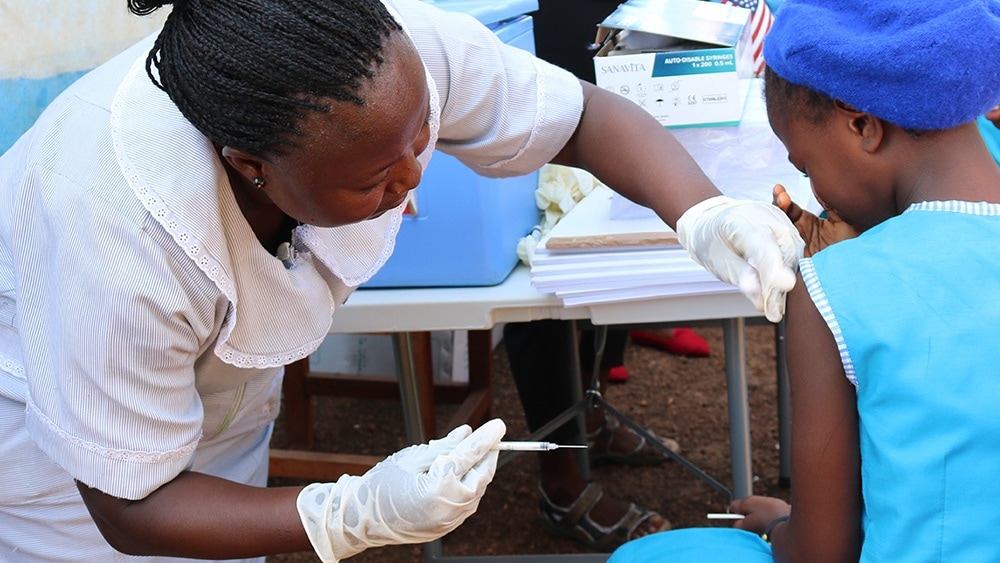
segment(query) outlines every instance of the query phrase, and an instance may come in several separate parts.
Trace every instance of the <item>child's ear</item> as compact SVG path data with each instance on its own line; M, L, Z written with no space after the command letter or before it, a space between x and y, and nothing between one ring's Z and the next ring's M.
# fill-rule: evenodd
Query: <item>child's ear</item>
M835 100L834 105L841 118L847 120L849 130L861 141L861 147L865 152L874 153L880 146L884 137L884 125L882 120L868 113L857 110L853 106L839 100Z
M997 105L985 114L986 119L990 120L998 128L1000 128L1000 105Z

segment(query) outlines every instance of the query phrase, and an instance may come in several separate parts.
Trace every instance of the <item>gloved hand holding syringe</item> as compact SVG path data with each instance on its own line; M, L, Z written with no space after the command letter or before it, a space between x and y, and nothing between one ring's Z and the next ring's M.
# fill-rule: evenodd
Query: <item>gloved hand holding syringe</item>
M358 553L368 547L433 541L452 531L475 511L496 470L499 451L547 451L562 448L585 448L585 445L561 445L550 442L500 441L507 429L501 420L493 419L474 431L466 424L456 428L443 438L405 448L383 460L362 475L343 475L334 482L309 484L301 490L296 503L304 527L320 559L325 562L336 562Z

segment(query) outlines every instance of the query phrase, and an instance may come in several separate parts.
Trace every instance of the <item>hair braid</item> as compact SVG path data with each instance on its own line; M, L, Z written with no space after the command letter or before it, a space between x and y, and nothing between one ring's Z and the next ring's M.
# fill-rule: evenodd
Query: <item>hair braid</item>
M400 28L380 0L185 0L128 0L130 11L143 16L166 4L175 4L147 58L146 69L153 82L167 93L187 120L211 141L262 156L277 154L296 145L301 120L311 111L330 111L324 100L350 101L361 105L365 101L357 95L363 80L372 76L375 68L383 62L382 51L385 39Z
M765 65L764 76L764 94L769 107L769 112L772 111L783 119L788 119L788 116L796 114L806 119L814 125L822 124L828 117L833 107L833 99L808 87L793 83L782 77ZM919 139L927 135L930 131L904 127L902 128L912 139Z

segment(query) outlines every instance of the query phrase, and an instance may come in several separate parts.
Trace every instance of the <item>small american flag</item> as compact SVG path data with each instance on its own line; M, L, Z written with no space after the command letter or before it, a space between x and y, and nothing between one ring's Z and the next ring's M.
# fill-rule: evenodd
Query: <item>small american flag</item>
M754 73L759 74L763 71L764 63L762 52L763 48L763 39L773 23L773 15L765 0L712 0L752 10L750 23L751 29L751 47L753 54Z

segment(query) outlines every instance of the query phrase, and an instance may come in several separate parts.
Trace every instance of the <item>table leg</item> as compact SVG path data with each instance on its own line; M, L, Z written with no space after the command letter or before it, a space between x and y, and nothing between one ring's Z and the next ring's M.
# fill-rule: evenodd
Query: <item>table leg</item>
M282 408L285 414L288 447L294 449L308 449L312 447L314 442L314 435L312 405L307 388L307 378L310 370L309 363L309 356L286 366L283 382L283 403Z
M585 390L583 384L579 359L579 324L574 320L567 323L572 334L570 340L573 344L572 349L572 355L574 366L573 372L575 375L571 393L572 404L576 405L583 402ZM589 456L587 449L583 448L574 450L576 459L581 472L586 479L591 479ZM574 443L581 444L586 444L586 424L585 419L587 407L581 409L576 413L577 438ZM602 342L599 348L595 345L595 349L603 349L603 341L608 327L595 327L595 338L600 338ZM599 369L599 363L595 363L595 370ZM596 360L600 362L599 356Z
M788 375L785 360L785 323L783 321L775 325L777 380L777 396L778 406L777 410L779 445L779 486L786 487L790 486L790 461L791 453L790 440L791 434L790 399Z
M745 332L744 318L732 318L723 320L723 332L726 361L726 369L733 481L733 494L735 498L743 498L752 494L752 475L750 441L749 405L746 363Z
M403 417L408 441L412 444L426 443L429 433L434 430L424 428L415 354L412 334L408 332L393 333L393 343L397 366L396 368L399 385Z
M429 430L424 428L422 409L417 376L416 355L412 335L408 332L393 333L393 344L404 423L408 441L412 444L426 443ZM423 549L425 561L433 561L442 556L442 547L440 539L425 544Z

